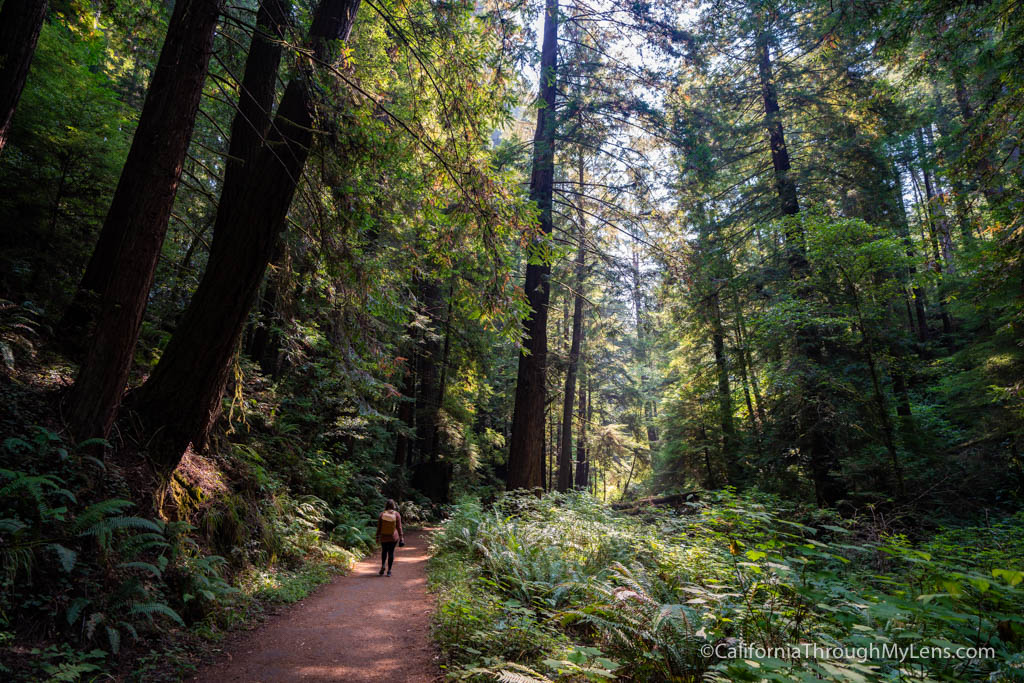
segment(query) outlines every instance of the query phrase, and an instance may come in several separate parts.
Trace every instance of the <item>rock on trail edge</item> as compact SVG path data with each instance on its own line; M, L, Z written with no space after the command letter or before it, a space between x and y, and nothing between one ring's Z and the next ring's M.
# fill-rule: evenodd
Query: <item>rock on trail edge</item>
M380 550L358 563L351 572L318 589L315 593L253 630L227 640L225 653L215 663L201 670L193 680L203 683L301 681L343 681L347 683L430 683L441 680L437 654L429 633L432 601L426 590L426 572L428 531L410 531L406 536L406 546L396 549L393 577L379 576Z

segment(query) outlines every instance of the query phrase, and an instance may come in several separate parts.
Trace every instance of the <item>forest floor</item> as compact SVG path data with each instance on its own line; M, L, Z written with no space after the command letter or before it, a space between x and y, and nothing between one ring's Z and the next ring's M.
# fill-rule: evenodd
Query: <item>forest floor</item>
M378 576L380 558L379 551L359 562L350 573L317 590L314 594L254 630L228 639L219 660L200 671L194 680L204 683L298 681L345 681L349 683L400 681L407 683L427 683L440 679L437 651L430 638L430 617L434 603L426 591L429 530L408 532L405 547L397 548L392 577Z

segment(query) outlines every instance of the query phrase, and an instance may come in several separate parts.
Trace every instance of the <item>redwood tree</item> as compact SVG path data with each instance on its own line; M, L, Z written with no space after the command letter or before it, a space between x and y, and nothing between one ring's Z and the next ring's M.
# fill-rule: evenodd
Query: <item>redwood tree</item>
M0 152L2 152L8 137L10 126L28 74L48 5L47 0L5 0L0 11Z
M211 426L220 413L221 399L242 330L280 235L310 151L316 108L312 68L306 64L289 80L266 140L252 160L244 187L232 197L222 198L207 266L197 290L152 375L131 400L154 435L151 457L166 471L173 470L190 442L202 448ZM307 42L319 62L330 58L329 41L348 39L359 5L359 0L322 0L316 9Z
M581 157L579 165L580 204L578 208L579 240L575 262L575 287L570 348L564 388L562 423L558 462L557 490L564 492L573 486L572 458L572 418L582 337L583 303L582 291L585 273L585 217L583 211L584 166Z
M109 280L104 288L96 326L70 396L69 423L76 437L106 437L113 423L130 370L138 336L194 124L213 47L214 33L221 9L220 0L179 0L171 17L165 41L149 87L131 147L105 221L97 251L103 250Z
M546 403L547 321L550 286L550 264L532 258L526 269L525 290L530 309L524 324L525 337L519 359L508 465L507 487L511 489L543 487L544 412ZM554 164L554 148L556 121L555 100L556 96L558 0L546 0L539 91L539 105L534 141L530 196L539 209L541 240L546 239L553 229L552 217Z

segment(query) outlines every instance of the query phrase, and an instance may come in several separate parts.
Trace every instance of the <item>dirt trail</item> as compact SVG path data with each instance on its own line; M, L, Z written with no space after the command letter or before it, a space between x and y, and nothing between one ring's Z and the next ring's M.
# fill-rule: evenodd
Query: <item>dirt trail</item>
M406 534L406 547L397 548L392 578L377 576L381 561L379 552L357 564L351 573L336 580L256 629L228 642L227 653L218 662L202 670L194 680L206 683L298 681L317 681L425 683L441 680L435 650L429 636L429 625L432 603L426 591L427 531L414 531Z

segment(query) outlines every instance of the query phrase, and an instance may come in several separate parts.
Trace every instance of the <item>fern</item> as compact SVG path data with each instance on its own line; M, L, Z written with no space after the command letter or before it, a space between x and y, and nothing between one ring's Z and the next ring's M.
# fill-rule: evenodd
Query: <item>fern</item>
M80 536L95 536L101 548L107 549L114 534L118 531L130 529L141 529L157 533L161 531L160 525L153 521L144 518L131 516L120 516L103 518L89 526L79 533ZM76 522L76 528L81 526Z
M4 518L0 520L0 533L15 534L22 530L27 528L27 525L20 520L15 518Z
M74 494L62 488L63 480L50 475L32 475L20 472L0 468L0 478L8 479L9 483L0 490L0 500L13 500L18 492L24 492L29 494L36 508L40 520L44 520L51 516L56 511L46 499L47 491L58 493L68 499L69 502L75 502Z
M79 597L74 599L66 614L66 620L69 625L73 625L79 618L87 606L93 602L89 598Z
M58 558L64 571L70 574L76 563L78 553L58 543L49 543L46 547L54 551Z
M43 671L50 675L49 681L58 682L68 682L73 683L82 680L84 674L94 673L104 670L101 666L87 662L65 662L58 665L43 665Z
M512 662L507 662L502 665L502 670L495 672L490 672L502 683L555 683L551 679L525 666ZM514 671L508 669L515 669Z
M33 309L29 303L20 306L8 300L0 300L0 356L8 370L13 372L16 367L15 348L20 350L30 357L34 357L36 352L33 338L38 336L39 327L43 327L39 321L39 312Z
M78 535L87 535L87 530L102 522L112 515L119 514L133 506L133 502L123 499L107 499L89 506L77 516L72 527L72 532Z
M156 602L150 602L148 603L138 603L131 606L129 613L135 616L144 616L151 622L154 615L163 615L171 619L183 627L185 624L183 620L177 612L164 603Z
M112 652L115 654L119 653L121 639L119 631L111 626L107 625L105 629Z

